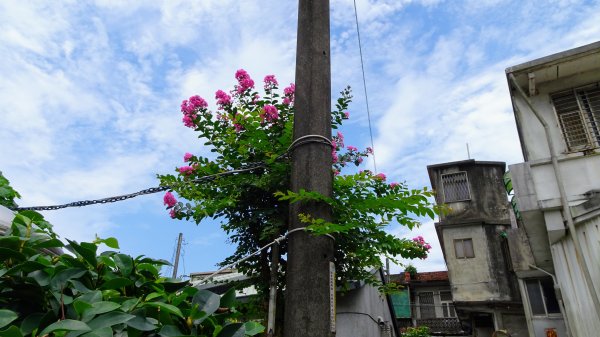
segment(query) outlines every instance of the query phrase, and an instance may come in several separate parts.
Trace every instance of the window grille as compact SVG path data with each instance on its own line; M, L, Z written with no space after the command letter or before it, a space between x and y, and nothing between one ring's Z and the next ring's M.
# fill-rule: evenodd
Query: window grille
M421 292L423 293L419 293L419 300L420 318L435 318L435 308L434 303L433 292Z
M453 303L452 298L451 292L447 291L443 291L445 292L440 292L440 297L443 317L447 318L450 317L456 317L456 314Z
M444 203L460 201L470 200L470 193L468 181L467 177L467 173L463 171L463 172L452 173L446 174L442 174L441 178L442 180L442 186L444 198Z
M589 88L574 89L564 92L557 93L550 96L557 115L561 130L569 151L581 151L600 147L600 89L597 86Z

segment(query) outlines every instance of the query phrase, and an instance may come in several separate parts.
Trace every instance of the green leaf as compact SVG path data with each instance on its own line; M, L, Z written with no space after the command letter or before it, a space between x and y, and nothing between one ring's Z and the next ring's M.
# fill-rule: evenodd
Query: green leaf
M96 290L82 295L77 299L90 303L91 304L100 301L102 301L102 293L100 290Z
M17 326L11 326L5 330L1 331L0 332L0 336L5 337L23 337L23 335L20 330Z
M53 289L59 290L65 287L67 281L72 279L76 279L82 276L87 273L87 270L76 268L69 268L61 271L52 278L50 284Z
M114 325L124 323L134 318L136 316L120 312L112 311L114 312L109 312L96 317L88 323L89 327L94 330L101 329L107 327L111 327Z
M119 277L107 281L99 287L101 288L99 289L105 289L110 290L110 289L114 290L123 288L132 284L134 284L132 280L125 278Z
M69 243L68 248L73 251L80 256L87 262L95 268L97 266L96 251L89 246L89 242L86 246L80 245L77 242L66 239ZM95 247L95 245L91 245Z
M162 311L167 312L171 314L173 314L181 318L185 318L184 317L179 308L169 304L161 302L146 302L142 305L145 307L153 307L158 308Z
M167 325L163 326L159 333L160 336L167 337L176 337L183 336L183 334L176 326L170 325Z
M244 324L245 326L245 334L251 336L261 333L265 330L265 327L257 322L249 321Z
M107 301L99 301L101 302L96 302L92 304L90 308L89 308L83 312L83 316L88 317L105 313L116 310L122 306L118 303Z
M98 329L91 332L86 333L80 337L113 337L113 329L109 327L105 327L105 328Z
M4 309L0 309L0 328L2 328L7 325L11 323L13 321L18 318L18 314L10 310Z
M145 317L139 316L137 316L126 322L127 326L134 328L141 331L151 331L156 329L157 327L156 325L151 322L153 321Z
M242 323L232 323L234 324L229 324L223 327L223 329L219 332L218 337L244 337L245 335L245 325Z
M192 304L199 304L199 310L206 312L209 315L213 314L219 307L220 302L221 298L220 296L214 293L207 290L199 290L194 296L192 300Z
M118 249L120 248L117 239L113 237L108 237L110 238L103 239L99 239L98 241L99 243L103 243L110 248L114 249Z
M0 260L4 261L9 259L13 259L19 261L24 261L28 258L23 254L21 253L16 250L5 248L1 248L0 246Z
M76 320L69 319L65 319L52 324L45 328L39 335L43 336L52 332L57 331L88 331L92 330L88 325L83 322Z
M226 292L221 296L220 303L219 307L229 308L234 307L237 301L236 299L235 288L232 287Z
M92 304L89 303L84 301L79 298L73 301L73 306L78 315L81 316L86 309L92 308Z
M21 325L20 329L23 334L27 335L31 333L36 329L40 327L40 324L44 315L43 313L33 313L25 318L21 324Z
M113 258L115 262L117 267L120 269L123 276L129 276L131 273L133 269L133 260L130 256L123 254L116 254Z

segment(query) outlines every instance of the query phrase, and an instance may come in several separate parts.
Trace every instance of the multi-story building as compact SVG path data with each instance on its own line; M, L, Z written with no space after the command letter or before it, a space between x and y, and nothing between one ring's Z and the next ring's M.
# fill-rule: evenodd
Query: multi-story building
M427 166L431 184L436 193L436 202L445 208L435 226L448 270L453 304L464 329L473 336L491 336L496 330L508 330L512 337L527 336L527 326L516 275L512 271L509 247L507 237L513 226L510 215L510 209L504 185L505 162L480 162L473 159Z
M528 242L531 250L514 249L515 271L520 275L519 284L524 294L524 302L531 336L566 335L568 331L572 337L594 337L600 334L600 86L600 42L591 44L510 67L506 71L513 108L525 162L509 166L523 232L514 238L516 242ZM565 319L556 319L563 310Z

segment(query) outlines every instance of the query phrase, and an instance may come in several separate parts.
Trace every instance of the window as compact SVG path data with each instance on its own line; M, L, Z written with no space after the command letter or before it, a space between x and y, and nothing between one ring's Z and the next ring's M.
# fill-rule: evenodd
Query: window
M435 318L435 310L433 292L422 292L418 294L419 300L419 304L420 318L422 319L431 318Z
M443 174L441 176L444 199L444 203L462 201L466 200L470 200L470 194L468 181L466 172L459 172L455 173Z
M569 151L578 151L596 148L600 147L600 87L596 86L577 89L573 89L568 91L552 94L551 99L557 115L561 130Z
M467 239L458 239L454 240L455 254L456 258L458 259L471 258L475 258L472 240L473 239L469 238Z
M442 291L444 292L440 292L440 297L443 317L447 318L452 317L456 317L456 314L453 303L452 298L451 292L447 291Z
M555 295L553 283L551 278L543 278L541 279L531 279L525 281L527 293L531 309L533 315L540 316L547 316L553 314L560 314L560 310L558 302Z

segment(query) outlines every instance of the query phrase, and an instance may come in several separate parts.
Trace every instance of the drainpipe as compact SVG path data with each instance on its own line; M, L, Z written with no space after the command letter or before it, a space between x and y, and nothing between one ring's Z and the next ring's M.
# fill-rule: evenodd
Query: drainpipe
M555 148L550 133L548 125L538 111L534 108L529 99L521 87L517 83L514 74L508 74L510 80L529 108L532 111L543 127L550 153L553 169L559 190L561 202L563 206L563 216L565 219L574 244L576 259L583 273L595 307L596 314L600 319L600 300L596 291L586 263L582 256L581 250L582 252L581 244L577 235L563 182L562 175L560 174L557 157L555 153Z
M565 311L564 302L562 296L562 292L560 288L556 278L555 275L543 269L529 263L529 267L540 271L548 275L552 278L556 296L559 303L559 307L565 323L567 333L567 337L571 335L570 327L567 316Z

